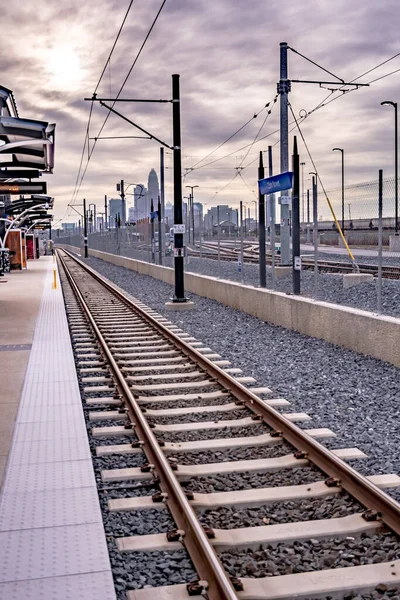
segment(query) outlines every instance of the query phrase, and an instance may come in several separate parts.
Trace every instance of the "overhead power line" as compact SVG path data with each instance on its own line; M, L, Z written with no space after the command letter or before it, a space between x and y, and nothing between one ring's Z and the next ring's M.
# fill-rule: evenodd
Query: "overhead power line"
M118 99L124 88L133 70L136 65L138 60L141 55L144 48L152 32L164 6L167 0L163 0L159 9L145 37L143 42L140 47L130 68L116 96L116 100ZM96 138L99 138L111 114L109 110L98 133L95 137L95 140L91 150L90 150L86 164L83 172L80 178L78 186L74 194L75 199L79 193L83 180L85 176L92 156L98 141ZM114 101L112 106L113 108L116 102Z

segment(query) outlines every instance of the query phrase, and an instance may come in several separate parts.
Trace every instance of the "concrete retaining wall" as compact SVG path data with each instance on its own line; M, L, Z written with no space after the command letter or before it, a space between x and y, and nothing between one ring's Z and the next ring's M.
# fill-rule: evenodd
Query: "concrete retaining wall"
M400 319L383 316L376 316L368 312L328 303L315 301L307 298L290 296L283 293L260 289L210 277L185 273L185 291L216 300L223 304L247 313L269 323L281 326L388 362L400 368ZM90 255L153 277L174 285L174 273L171 268L158 266L133 259L113 255L90 249ZM74 251L79 249L63 246Z

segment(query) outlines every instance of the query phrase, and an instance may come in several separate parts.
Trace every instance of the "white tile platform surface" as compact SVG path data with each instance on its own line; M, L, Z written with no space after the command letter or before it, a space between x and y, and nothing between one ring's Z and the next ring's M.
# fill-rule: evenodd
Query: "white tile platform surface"
M24 384L3 490L0 499L0 600L116 600L87 436L61 288L52 290L53 264L50 262Z

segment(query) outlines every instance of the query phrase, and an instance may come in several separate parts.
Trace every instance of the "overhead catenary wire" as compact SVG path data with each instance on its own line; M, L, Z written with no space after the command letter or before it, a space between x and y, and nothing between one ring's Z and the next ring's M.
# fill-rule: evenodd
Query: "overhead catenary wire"
M165 4L167 0L163 0L157 13L153 20L151 25L146 35L124 80L120 87L115 99L111 106L114 107L116 102L123 90L143 50L155 26ZM95 140L89 155L83 172L78 185L77 189L75 193L75 199L79 193L83 180L85 176L92 156L94 151L97 144L97 139L101 134L111 114L109 110L98 133L95 137Z
M232 139L246 127L250 123L261 114L264 110L270 106L271 102L268 102L261 110L256 113L254 113L252 117L246 121L243 125L232 134L223 142L213 150L200 160L189 168L188 167L188 171L194 170L198 165L209 157L213 154Z
M71 203L75 198L75 194L77 189L79 178L81 172L86 145L87 143L88 149L88 158L90 154L89 143L89 135L90 125L93 108L93 101L90 106L90 107L84 142L77 176L75 184L73 193L71 199ZM96 93L102 79L109 63L118 41L133 3L136 0L131 0L128 7L118 32L99 79L95 88L95 93Z
M316 174L317 180L319 180L321 186L329 207L342 240L352 262L354 267L358 270L355 260L354 256L346 240L334 210L330 201L315 163L305 139L304 135L297 120L290 102L287 103L289 107L304 145L312 165Z

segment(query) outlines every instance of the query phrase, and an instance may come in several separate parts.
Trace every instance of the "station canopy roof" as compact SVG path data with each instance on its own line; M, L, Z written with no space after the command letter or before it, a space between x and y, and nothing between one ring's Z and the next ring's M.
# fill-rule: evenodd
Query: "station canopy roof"
M33 195L29 197L22 197L16 200L6 202L6 213L11 216L15 216L28 209L33 208L37 206L43 206L48 208L52 208L54 203L54 198L50 196L40 195Z
M52 172L54 165L54 145L55 125L47 122L9 117L0 117L0 167L34 168L48 173Z
M52 174L54 166L54 156L55 124L50 124L44 121L25 119L19 118L18 111L13 93L7 88L0 86L0 167L32 168Z

